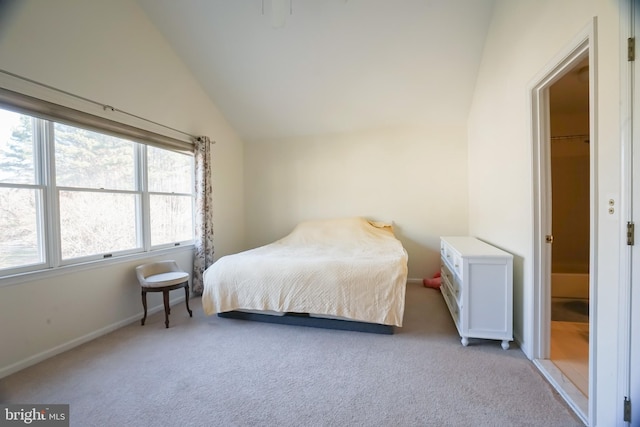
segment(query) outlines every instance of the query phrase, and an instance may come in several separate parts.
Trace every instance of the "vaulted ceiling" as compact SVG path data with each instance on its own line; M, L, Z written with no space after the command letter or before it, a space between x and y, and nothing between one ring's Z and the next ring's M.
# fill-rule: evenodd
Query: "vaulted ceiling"
M244 141L258 141L347 132L384 127L462 124L466 123L494 0L149 0L137 0L141 7L175 50ZM274 27L273 17L284 18L284 27ZM280 15L276 10L280 2L285 6Z

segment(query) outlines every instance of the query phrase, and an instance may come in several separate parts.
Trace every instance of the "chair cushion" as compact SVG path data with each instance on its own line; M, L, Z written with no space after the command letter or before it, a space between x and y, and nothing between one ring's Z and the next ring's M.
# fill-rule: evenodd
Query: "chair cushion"
M188 281L189 274L185 272L168 272L154 275L145 278L145 282L143 286L150 287L160 287L169 286L182 283Z

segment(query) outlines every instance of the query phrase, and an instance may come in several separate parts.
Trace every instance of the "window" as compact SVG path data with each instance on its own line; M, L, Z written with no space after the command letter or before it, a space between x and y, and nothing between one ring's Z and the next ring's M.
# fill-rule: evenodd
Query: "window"
M136 187L136 143L119 138L59 123L54 123L55 182L59 211L61 257L63 261L74 258L124 251L143 247L138 238L138 225L136 221L136 207L139 203L141 193Z
M109 134L0 109L0 249L0 276L179 245L193 241L194 164L192 155L143 144Z
M41 176L37 172L38 168L36 164L35 120L30 117L0 109L0 243L0 271L28 266L36 268L43 265L45 261L43 227L43 203L44 187L41 183Z
M150 213L151 245L154 246L179 241L192 239L194 226L192 213L193 207L193 199L192 195L194 186L194 168L193 157L153 147L147 147L147 174L150 204Z

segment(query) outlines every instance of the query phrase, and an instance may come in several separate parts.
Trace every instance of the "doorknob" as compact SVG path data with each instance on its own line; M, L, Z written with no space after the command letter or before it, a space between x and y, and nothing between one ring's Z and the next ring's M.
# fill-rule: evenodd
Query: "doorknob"
M549 244L553 243L553 235L546 235L545 238L546 243L550 243Z

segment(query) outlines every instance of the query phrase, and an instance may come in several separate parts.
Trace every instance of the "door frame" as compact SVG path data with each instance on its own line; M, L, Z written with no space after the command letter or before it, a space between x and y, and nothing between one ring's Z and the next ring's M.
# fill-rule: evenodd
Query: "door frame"
M621 241L620 256L620 288L618 318L619 337L618 362L618 390L617 401L622 402L628 397L634 402L631 406L631 421L637 423L640 418L640 407L637 402L640 397L640 369L633 362L640 354L640 329L636 326L640 320L640 271L633 265L640 265L640 251L626 244L624 237ZM622 237L626 235L627 221L640 224L640 175L638 171L640 163L640 89L637 84L640 80L640 68L636 65L638 50L636 46L636 61L629 61L625 58L621 58L621 81L620 85L621 111L621 219L620 224ZM633 0L620 1L622 15L620 33L623 50L629 37L636 37L635 29L640 26L640 9ZM623 412L619 410L616 421L620 425L630 425L624 419ZM636 246L638 240L636 231Z
M596 33L597 17L592 20L537 76L530 87L533 203L532 270L533 283L528 305L531 320L532 358L536 365L582 420L587 424L589 419L595 419L596 385L596 337L597 275L595 257L597 245L597 225L598 221L597 202L597 137L596 84L597 80L596 57ZM551 233L551 179L549 87L572 69L588 55L589 61L590 203L589 296L589 397L588 401L579 393L565 385L559 372L549 360L550 353L551 299L551 248L545 241L545 236Z

